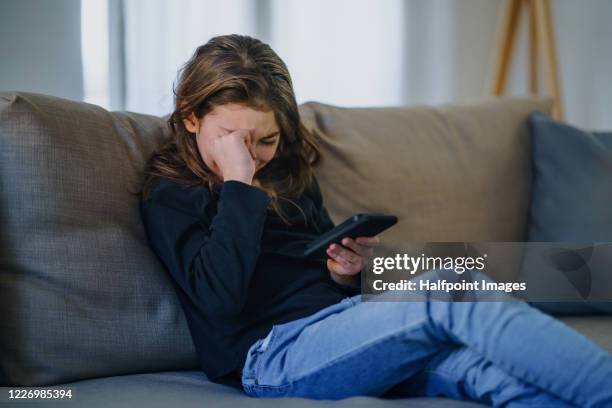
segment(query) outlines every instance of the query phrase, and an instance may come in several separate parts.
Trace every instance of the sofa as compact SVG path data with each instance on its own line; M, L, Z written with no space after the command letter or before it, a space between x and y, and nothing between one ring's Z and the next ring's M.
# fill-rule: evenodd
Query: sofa
M266 406L280 401L247 397L235 380L214 384L198 369L195 351L182 311L166 271L148 245L138 210L138 195L146 159L170 133L163 118L130 112L110 112L95 105L32 93L0 92L0 345L0 402L8 402L8 390L41 387L72 390L72 398L19 401L19 406L149 407ZM317 135L323 158L314 168L331 219L337 224L356 212L384 212L398 215L398 224L380 236L390 248L404 248L414 242L525 242L532 189L531 139L527 119L532 111L550 114L552 102L549 98L515 96L433 106L346 108L311 102L299 106L305 125ZM291 398L281 401L285 407L444 407L474 407L483 405L440 398L393 398L384 396L325 401ZM560 319L606 349L612 352L612 316L564 316Z

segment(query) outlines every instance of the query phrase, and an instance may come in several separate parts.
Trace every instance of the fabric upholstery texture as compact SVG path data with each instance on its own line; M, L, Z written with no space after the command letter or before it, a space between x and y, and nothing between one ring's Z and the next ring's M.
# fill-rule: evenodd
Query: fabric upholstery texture
M76 400L63 402L53 401L52 407L74 407L76 401L78 406L85 406L89 408L122 407L129 408L143 406L148 408L165 407L175 405L179 402L181 407L194 407L211 406L232 408L238 406L267 407L273 404L279 404L279 400L263 399L254 399L244 396L237 383L220 385L209 382L200 370L175 372L161 372L92 379L63 384L62 387L73 389ZM355 397L331 403L334 407L343 408L365 407L370 408L418 407L423 408L454 407L458 408L485 407L481 404L437 398L417 398L393 400L368 397ZM612 317L573 317L560 319L565 323L580 331L610 352L612 352ZM298 398L282 399L283 407L298 408L330 406L329 401L315 401ZM26 403L22 402L19 406L38 408L46 405L41 402Z
M539 112L533 112L529 118L533 143L534 189L530 213L528 237L530 241L568 241L591 242L612 242L612 135L608 133L586 131L555 120Z
M486 406L477 403L438 398L387 399L361 396L335 401L319 401L302 398L285 398L281 400L266 398L252 398L244 395L242 390L233 385L223 385L209 382L201 371L183 371L179 372L164 372L128 375L85 380L72 383L59 385L53 388L71 388L74 396L72 400L46 402L40 401L29 403L21 400L16 406L27 408L39 408L47 406L55 408L72 408L76 407L99 408L115 407L120 408L133 408L137 407L156 408L178 407L185 408L200 408L204 407L227 408L245 407L260 408L267 408L271 406L280 406L290 408L332 407L341 408L440 408L444 407L463 408L474 408Z
M588 305L582 304L571 305L556 302L589 300L596 301L609 301L612 288L610 277L612 263L612 133L590 132L553 119L540 112L534 112L528 116L533 149L533 191L528 223L528 239L531 243L526 251L522 266L524 278L530 289L529 297L543 302L538 307L551 311L581 312ZM594 303L592 311L612 312L612 303Z
M413 251L418 256L424 242L460 242L525 241L531 190L531 144L527 120L529 113L535 110L550 113L552 106L551 98L529 97L493 98L474 103L450 104L437 107L427 106L368 108L343 108L317 103L307 103L301 107L306 125L316 133L320 141L323 159L315 170L332 220L337 224L357 212L382 212L399 216L398 224L380 235L389 253ZM489 265L497 272L499 280L514 278L519 272L522 246L516 245L512 250L517 252L516 256L503 256L505 265ZM498 248L481 245L478 249L491 254Z
M30 385L49 384L87 378L141 372L198 367L195 353L182 311L165 272L148 246L138 210L137 196L129 193L138 189L144 161L165 133L162 118L126 112L109 112L97 106L29 93L1 93L0 98L0 328L0 385L13 384Z
M0 93L0 311L0 385L30 385L59 384L94 378L81 393L97 398L138 389L143 397L157 388L170 391L174 384L159 385L162 374L148 374L145 381L135 380L143 376L111 377L126 374L196 369L197 361L184 316L165 271L148 246L138 213L137 197L129 192L139 189L144 161L168 133L163 118L126 112L110 112L93 105L29 93ZM382 235L385 241L402 249L410 242L441 241L522 241L526 239L531 182L531 145L526 119L533 109L550 113L551 99L512 97L466 104L388 108L342 108L310 102L300 107L306 123L318 135L324 158L315 169L329 214L336 223L359 211L389 212L399 216L398 225ZM231 389L220 388L198 377L195 387L188 392L194 403L224 397ZM606 324L595 326L585 319L573 322L610 348L609 318ZM445 402L427 399L407 406L445 406ZM373 398L347 400L347 403L371 406ZM236 393L226 404L235 407L245 397ZM152 405L162 394L150 398Z

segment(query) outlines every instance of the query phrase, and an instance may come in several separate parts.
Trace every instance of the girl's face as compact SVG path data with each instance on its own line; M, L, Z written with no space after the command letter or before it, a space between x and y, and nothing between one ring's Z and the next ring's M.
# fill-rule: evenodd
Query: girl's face
M248 130L251 134L251 146L250 150L251 156L255 162L256 173L274 158L280 139L280 131L273 110L259 111L243 105L229 103L217 106L200 120L196 120L194 113L182 122L188 131L196 134L198 148L203 159L208 167L221 177L220 171L206 150L210 138L220 137L240 129Z

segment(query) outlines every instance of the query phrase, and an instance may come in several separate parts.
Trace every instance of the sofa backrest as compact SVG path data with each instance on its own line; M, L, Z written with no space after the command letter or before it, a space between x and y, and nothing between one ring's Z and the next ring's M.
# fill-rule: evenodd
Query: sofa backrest
M138 210L138 197L130 193L139 190L145 160L169 133L163 118L126 112L110 112L93 105L30 93L0 93L0 311L0 385L36 385L55 384L87 378L142 372L197 368L197 360L185 319L167 274L148 245ZM392 108L348 109L313 103L300 106L305 122L319 136L324 160L315 168L328 211L336 224L355 212L376 211L398 214L400 223L383 236L385 240L401 249L413 241L522 241L525 237L530 188L530 143L525 120L532 110L550 112L551 102L548 98L505 98L473 104Z
M428 254L436 254L427 243L436 242L454 243L478 242L477 250L490 256L487 264L493 277L500 280L511 279L518 273L523 249L523 244L487 245L488 242L520 242L526 240L527 224L531 193L531 142L527 120L529 113L535 110L550 114L553 101L548 97L490 97L477 102L448 104L436 107L426 106L367 108L344 108L311 102L301 106L303 120L320 141L323 158L316 171L324 200L333 221L337 224L357 212L383 212L398 216L398 224L380 235L388 254L407 252L416 257L427 247ZM449 253L449 245L440 245L441 253Z

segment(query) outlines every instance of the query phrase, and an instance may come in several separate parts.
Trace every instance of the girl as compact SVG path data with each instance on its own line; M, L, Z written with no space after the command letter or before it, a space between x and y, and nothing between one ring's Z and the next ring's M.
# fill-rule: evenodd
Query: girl
M502 406L612 406L612 356L563 324L520 301L490 302L441 302L425 298L419 302L365 302L361 301L359 274L380 239L374 237L344 238L341 246L333 245L327 249L327 261L303 259L300 255L307 243L333 227L312 170L320 155L313 136L302 126L287 67L268 45L250 37L231 35L216 37L200 47L182 69L175 91L175 109L168 121L174 134L148 161L140 209L150 243L172 277L192 335L202 369L213 382L238 374L245 393L258 397L298 396L319 399L337 399L359 395L382 396L444 396Z

